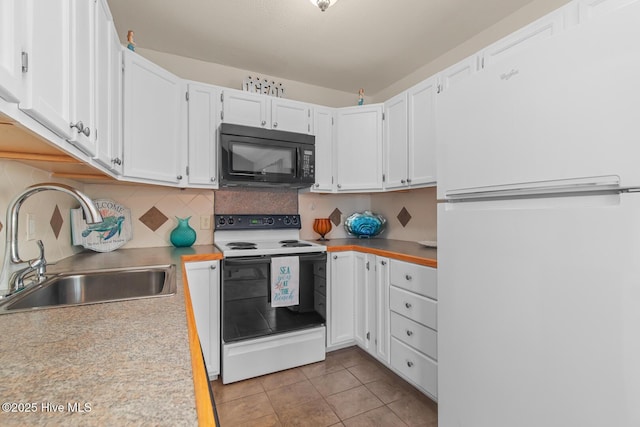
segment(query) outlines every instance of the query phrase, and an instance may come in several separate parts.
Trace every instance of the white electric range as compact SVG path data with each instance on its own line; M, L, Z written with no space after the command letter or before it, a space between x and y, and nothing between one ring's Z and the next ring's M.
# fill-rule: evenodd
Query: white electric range
M300 215L215 215L215 244L223 253L221 285L221 376L224 384L324 360L325 356L326 316L326 246L299 239L300 225ZM273 307L271 300L273 290L271 269L272 261L280 257L293 257L298 268L299 304L283 307Z

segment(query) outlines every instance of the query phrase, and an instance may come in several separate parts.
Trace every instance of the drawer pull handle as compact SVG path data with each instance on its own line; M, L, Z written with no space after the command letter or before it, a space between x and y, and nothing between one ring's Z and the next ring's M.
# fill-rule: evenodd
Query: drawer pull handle
M406 308L409 309L412 307L412 304L408 302L406 302L405 305Z
M411 361L407 361L407 366L409 367L411 367L415 364Z
M411 281L412 280L412 276L408 274L405 276L405 278L407 281Z
M406 332L407 336L412 336L413 334L414 333L410 330L407 330Z

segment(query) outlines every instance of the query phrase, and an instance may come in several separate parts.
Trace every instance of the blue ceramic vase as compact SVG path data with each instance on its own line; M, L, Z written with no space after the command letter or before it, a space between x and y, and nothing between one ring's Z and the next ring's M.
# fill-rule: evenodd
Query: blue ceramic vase
M178 217L175 218L178 220L178 225L171 231L170 238L171 243L176 247L191 247L196 240L196 231L188 224L191 216L183 219Z
M359 238L368 238L376 236L382 232L386 223L386 219L379 215L373 213L369 211L366 211L362 213L355 213L351 215L345 220L344 225L347 232L351 235L357 236Z

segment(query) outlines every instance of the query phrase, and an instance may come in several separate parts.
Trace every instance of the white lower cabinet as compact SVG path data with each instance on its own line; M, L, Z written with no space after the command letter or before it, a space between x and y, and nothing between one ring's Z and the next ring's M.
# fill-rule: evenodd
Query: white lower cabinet
M330 275L329 287L328 350L336 349L355 343L417 388L435 400L437 396L437 281L436 269L424 266L357 251L332 253L329 257Z
M433 398L437 398L437 279L436 269L391 259L389 269L389 282L391 350L390 367L408 381Z
M330 282L328 289L327 299L328 303L327 324L327 348L334 349L354 344L354 336L355 314L354 308L355 300L354 266L353 267L354 252L337 252L331 254L328 258L328 262Z
M185 267L197 330L206 366L210 379L215 379L220 373L220 303L219 299L220 289L219 261L199 261L185 263Z

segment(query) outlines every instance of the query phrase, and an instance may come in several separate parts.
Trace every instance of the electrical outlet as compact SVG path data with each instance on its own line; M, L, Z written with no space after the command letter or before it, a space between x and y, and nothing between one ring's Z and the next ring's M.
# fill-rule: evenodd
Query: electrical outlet
M211 229L211 216L209 215L202 215L204 216L200 216L200 229L202 230L206 230Z

